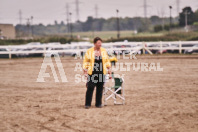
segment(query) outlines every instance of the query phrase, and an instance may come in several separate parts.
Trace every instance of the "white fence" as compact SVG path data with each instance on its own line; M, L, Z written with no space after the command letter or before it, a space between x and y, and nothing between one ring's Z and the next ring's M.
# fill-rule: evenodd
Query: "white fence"
M196 46L192 47L192 45L198 45L198 41L170 41L164 42L166 41L162 41L158 42L121 42L103 43L102 45L109 51L122 50L135 51L142 50L144 55L146 50L149 54L154 54L150 51L153 50L159 50L159 53L162 54L163 52L163 50L178 50L181 55L183 49L184 50L189 50L191 49L196 50L194 49L198 50L198 47ZM0 51L0 54L8 54L9 56L10 59L12 55L13 54L23 54L38 53L47 54L45 53L64 52L84 52L88 49L86 48L81 48L84 47L89 46L89 47L94 45L92 44L81 44L77 42L75 43L77 44L71 44L51 45L47 44L37 45L14 45L4 46L0 46L0 49L8 49L5 51ZM20 50L18 51L13 49L32 49L38 48L41 50L32 50L26 51ZM47 50L50 48L61 48L63 49L55 50ZM116 46L123 46L118 48ZM151 45L155 45L151 47L150 48ZM185 47L182 46L185 45ZM189 45L190 47L187 46Z

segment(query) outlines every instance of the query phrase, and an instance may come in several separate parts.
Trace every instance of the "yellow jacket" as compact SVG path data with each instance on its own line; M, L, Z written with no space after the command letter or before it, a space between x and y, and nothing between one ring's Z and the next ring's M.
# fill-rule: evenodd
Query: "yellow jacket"
M95 60L94 47L93 47L89 49L88 49L84 57L83 64L83 69L87 69L88 70L88 74L91 75L92 75L92 73L94 65ZM107 72L107 68L110 68L111 67L111 63L110 63L108 55L106 51L107 50L101 47L100 50L101 50L102 60L103 69L103 73L105 76Z
M117 62L119 60L114 56L112 57L110 57L110 62L114 61Z

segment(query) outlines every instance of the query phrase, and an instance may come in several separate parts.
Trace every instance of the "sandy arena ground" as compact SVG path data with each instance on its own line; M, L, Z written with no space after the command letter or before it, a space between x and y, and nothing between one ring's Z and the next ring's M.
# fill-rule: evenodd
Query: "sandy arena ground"
M198 55L186 56L182 55L172 56L166 56L137 56L138 60L119 60L119 62L135 62L160 63L160 65L163 69L163 72L146 72L136 71L124 72L118 71L119 74L125 74L126 105L114 105L112 100L108 102L108 105L102 108L95 108L95 91L92 102L92 107L89 109L84 109L85 91L86 93L85 83L75 83L75 74L81 74L81 71L74 71L77 62L83 63L81 59L75 60L70 57L65 57L61 59L68 81L67 83L60 82L55 83L51 70L48 66L47 71L52 76L49 78L45 78L46 83L40 83L36 82L43 60L43 58L5 59L0 59L0 132L55 132L78 131L99 131L116 132L120 131L133 132L149 131L172 132L198 132ZM54 64L60 81L61 80L56 65Z

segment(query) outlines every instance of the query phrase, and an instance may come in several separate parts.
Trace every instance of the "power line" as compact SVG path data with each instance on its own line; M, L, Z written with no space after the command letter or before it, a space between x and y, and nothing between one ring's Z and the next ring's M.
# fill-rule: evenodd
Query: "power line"
M144 0L144 5L143 3L144 11L144 17L147 18L147 8L148 4L147 6L147 0Z
M180 8L180 0L176 0L177 8L177 13L179 16Z
M148 7L152 7L151 6L147 4L147 0L143 0L143 6L144 18L147 18L147 11ZM141 7L142 7L142 6L141 5Z
M79 22L79 18L80 20L79 15L79 0L77 0L75 1L76 9L76 21Z

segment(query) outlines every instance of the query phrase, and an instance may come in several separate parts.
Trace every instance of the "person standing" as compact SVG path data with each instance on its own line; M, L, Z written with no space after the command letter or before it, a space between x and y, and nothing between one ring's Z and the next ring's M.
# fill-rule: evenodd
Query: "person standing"
M83 63L83 67L84 75L87 76L87 81L86 85L87 89L85 99L85 108L87 109L91 107L92 98L94 89L96 86L96 100L95 105L97 108L101 108L102 106L102 101L103 87L105 79L105 75L108 73L110 76L109 78L111 79L111 66L106 49L105 50L102 46L101 48L102 43L102 39L98 37L94 38L94 47L88 49L84 57Z

